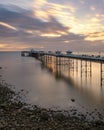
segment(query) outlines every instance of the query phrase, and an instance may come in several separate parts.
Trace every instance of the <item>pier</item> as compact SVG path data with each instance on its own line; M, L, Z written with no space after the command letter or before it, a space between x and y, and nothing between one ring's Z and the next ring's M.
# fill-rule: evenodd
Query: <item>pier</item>
M51 71L52 69L52 73L54 73L55 72L59 77L60 75L65 78L62 79L67 79L66 77L62 75L63 72L62 71L66 69L67 69L68 73L73 73L73 76L76 72L76 76L79 71L80 71L81 85L83 81L83 77L86 82L87 82L88 79L92 77L92 64L93 62L98 63L100 67L100 72L99 70L100 76L100 86L104 86L104 57L98 56L82 55L78 55L74 54L70 51L65 52L67 53L63 53L60 51L53 52L51 51L46 52L44 51L36 51L33 50L29 51L25 51L21 52L22 57L23 56L27 56L34 57L42 62L42 65L43 63L45 67L46 65Z
M103 64L104 60L104 57L98 56L100 55L96 56L90 55L92 56L88 55L78 55L74 54L70 51L67 51L66 54L65 54L60 51L53 52L51 51L46 52L44 51L36 51L32 50L30 51L22 51L21 54L23 56L27 55L30 56L37 57L35 58L39 59L43 58L43 56L49 57L53 56L59 58L68 58L75 59L84 60L96 62L102 62Z

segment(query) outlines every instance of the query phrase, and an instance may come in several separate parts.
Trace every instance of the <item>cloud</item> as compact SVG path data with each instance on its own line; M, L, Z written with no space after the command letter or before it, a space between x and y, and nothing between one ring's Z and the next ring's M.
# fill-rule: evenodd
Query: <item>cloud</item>
M101 21L98 21L98 17L96 15L96 20L95 17L93 17L87 21L86 26L83 25L83 22L80 21L70 13L66 11L63 10L66 9L62 6L58 5L55 4L51 9L47 10L46 11L46 15L48 15L48 19L44 20L36 15L37 10L28 10L22 9L19 7L14 7L13 5L8 7L0 5L0 50L11 50L15 49L16 50L21 49L25 50L26 49L34 48L41 49L48 49L52 50L58 49L62 49L64 50L70 48L68 49L76 50L84 48L90 48L92 45L92 39L94 39L93 42L98 41L97 36L99 35L99 40L101 36L101 35L97 33L98 34L89 34L92 33L97 32L99 26ZM44 5L45 1L46 3L48 2L44 0L43 3L40 3ZM53 14L51 13L52 14L48 13L51 11L52 12L53 10ZM68 21L69 19L69 23L66 27ZM103 45L99 43L99 45L101 45L102 46ZM61 19L59 21L58 17L59 18ZM38 0L38 5L39 1L40 0ZM92 30L90 29L95 28ZM43 8L42 6L43 10L45 7ZM91 21L90 22L90 23L87 22Z
M9 38L13 37L17 37L18 32L16 28L12 26L2 22L0 22L0 40L5 38L6 40L9 36Z
M8 28L14 30L18 30L16 28L6 23L2 22L0 22L0 25Z
M49 43L49 38L54 41L56 36L60 36L69 34L68 33L69 28L65 27L56 20L55 18L51 17L50 16L50 20L46 22L40 20L40 19L33 17L32 18L32 13L30 10L27 14L27 9L25 13L23 10L21 14L20 12L7 9L6 8L2 6L0 9L0 44L1 44L0 48L14 49L13 48L13 46L16 50L16 48L28 48L32 47L39 48L37 47L42 48L45 46L41 45L48 41ZM45 36L47 34L50 36ZM17 47L16 46L17 44Z
M96 7L92 6L89 8L93 11L97 10L96 9Z
M16 10L16 8L20 7L19 8L22 8L22 9L31 9L33 4L33 0L23 0L21 1L21 0L0 0L0 4L4 5L4 6L6 6L6 8L10 8L10 6L7 5L11 5L12 6L12 10ZM17 6L19 6L17 7ZM19 10L18 11L19 11Z
M85 40L90 41L100 41L104 42L104 32L96 32L94 33L90 33L90 34L86 36Z
M34 0L34 13L35 17L36 17L44 21L49 21L50 19L50 15L51 17L55 17L55 20L56 18L59 22L67 27L68 27L70 22L76 20L76 19L73 14L74 13L75 13L77 9L68 2L66 3L68 4L64 3L65 4L54 3L50 1L45 0L41 1L43 0Z
M0 12L0 25L16 30L18 29L18 31L23 31L25 33L29 33L37 35L41 35L40 36L44 33L44 34L46 33L50 33L51 35L51 33L59 35L64 34L62 33L67 34L69 29L70 28L65 27L56 20L55 18L51 17L50 16L50 20L48 22L44 22L39 19L38 19L34 17L34 18L22 13L22 14L17 12L13 12L4 8L2 8L2 10Z

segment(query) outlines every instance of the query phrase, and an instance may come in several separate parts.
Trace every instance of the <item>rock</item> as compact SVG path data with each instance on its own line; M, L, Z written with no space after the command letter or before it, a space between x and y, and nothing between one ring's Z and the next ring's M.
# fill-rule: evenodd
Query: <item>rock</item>
M75 99L71 99L72 102L75 102Z
M99 126L103 124L103 122L99 120L94 123L96 124L94 125Z
M17 130L15 128L11 128L11 130Z
M54 118L57 120L62 121L64 121L65 120L65 116L61 113L57 113Z
M77 112L77 111L75 108L71 107L70 114L68 112L67 114L63 111L56 111L49 109L49 110L35 106L31 109L31 108L26 107L26 104L20 101L16 97L15 92L8 88L8 84L6 87L1 85L0 86L0 130L13 130L17 129L24 130L99 130L104 130L104 125L103 118L102 118L95 122L93 121L88 121L86 118L89 113L88 111L86 115L84 115L82 114ZM71 99L72 102L75 102L75 99ZM101 116L101 113L98 113L98 117ZM13 100L13 99L15 95L16 101ZM77 117L80 116L79 118Z
M40 117L40 121L48 121L49 117L48 113L46 112L41 112Z
M74 112L73 111L73 115L76 115L78 113Z

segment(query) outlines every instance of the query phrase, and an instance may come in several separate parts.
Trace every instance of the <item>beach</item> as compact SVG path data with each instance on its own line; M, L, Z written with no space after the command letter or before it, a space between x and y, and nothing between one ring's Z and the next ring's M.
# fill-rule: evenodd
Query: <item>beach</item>
M50 109L47 109L36 106L36 105L29 107L29 105L22 101L21 102L21 98L17 98L20 97L18 92L17 94L12 88L12 86L6 85L8 84L4 85L0 84L0 130L104 130L104 122L101 121L103 120L89 121L85 119L87 118L83 115L79 117L79 118L74 115L72 117L70 114L66 115L61 111L54 111Z

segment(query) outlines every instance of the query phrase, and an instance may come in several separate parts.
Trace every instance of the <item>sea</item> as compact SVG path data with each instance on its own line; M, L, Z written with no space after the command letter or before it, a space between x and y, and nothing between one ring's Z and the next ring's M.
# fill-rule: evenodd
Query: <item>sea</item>
M74 60L74 66L70 68L68 64L67 64L60 67L55 67L52 63L50 64L44 64L40 61L32 57L23 57L21 56L21 52L0 52L0 67L2 67L2 69L0 69L0 81L3 83L11 85L14 88L16 92L20 92L23 99L27 104L36 105L40 106L40 107L49 109L67 111L73 109L77 110L78 112L86 114L87 112L88 118L100 118L104 120L104 70L104 63L91 62L87 62L78 60ZM99 55L99 53L91 53L91 52L87 54L89 55L90 54ZM104 53L100 53L101 56L104 56ZM82 54L78 52L77 54ZM86 67L87 64L87 69Z

